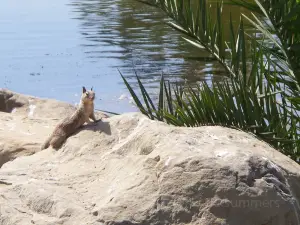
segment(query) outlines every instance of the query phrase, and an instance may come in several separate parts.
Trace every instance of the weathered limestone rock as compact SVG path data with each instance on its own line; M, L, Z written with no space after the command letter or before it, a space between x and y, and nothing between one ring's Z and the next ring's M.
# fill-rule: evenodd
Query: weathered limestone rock
M29 97L20 95L22 106L13 113L1 113L0 151L9 149L17 152L16 156L23 155L3 165L0 171L0 224L15 225L37 224L42 225L62 224L67 225L81 224L98 225L102 224L117 225L162 225L166 224L233 225L300 225L300 166L282 154L250 135L236 130L220 127L180 128L153 121L138 113L130 113L105 119L94 126L86 127L66 141L62 148L56 151L51 148L37 152L36 147L40 145L57 121L53 118L59 118L60 113L64 113L64 106L53 108L51 104L63 104L55 101L34 99L35 110L30 118L28 104ZM15 107L1 106L9 112ZM14 130L9 130L12 126L12 120L15 125Z
M50 99L44 99L33 97L34 96L23 95L4 89L0 89L0 168L6 162L14 159L19 156L26 155L30 155L40 150L41 144L51 132L54 126L63 118L68 114L70 114L75 110L75 106L62 102ZM97 118L103 117L101 112L96 113Z

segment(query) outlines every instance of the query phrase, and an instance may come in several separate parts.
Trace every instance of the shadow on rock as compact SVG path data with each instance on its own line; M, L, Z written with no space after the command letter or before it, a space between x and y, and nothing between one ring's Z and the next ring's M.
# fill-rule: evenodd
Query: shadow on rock
M103 132L108 135L111 135L111 128L109 122L105 122L101 120L99 120L95 123L93 123L88 125L84 125L77 133L83 130L91 130L95 132L97 131L102 132Z
M15 108L21 107L27 103L28 101L25 97L21 96L10 91L5 89L0 89L0 111L3 112L9 113Z

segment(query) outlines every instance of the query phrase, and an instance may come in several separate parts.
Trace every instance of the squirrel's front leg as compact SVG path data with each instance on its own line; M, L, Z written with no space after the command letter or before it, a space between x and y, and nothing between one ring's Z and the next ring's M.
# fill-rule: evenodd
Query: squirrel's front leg
M85 121L87 124L91 124L92 123L89 118L90 117L86 117L85 120Z
M97 120L95 117L94 112L90 115L90 117L95 123L99 121L101 121L101 119Z

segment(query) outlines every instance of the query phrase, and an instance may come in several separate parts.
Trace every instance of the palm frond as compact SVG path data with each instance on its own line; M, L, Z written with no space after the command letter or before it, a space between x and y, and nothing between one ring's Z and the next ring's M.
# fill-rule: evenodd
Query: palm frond
M222 9L223 5L222 1L218 2L214 12L208 5L207 0L201 0L194 2L183 0L150 0L142 2L161 9L172 21L167 24L182 34L185 40L196 47L211 54L214 59L220 63L229 76L221 82L213 82L210 87L205 81L194 87L184 87L177 85L173 86L161 76L158 98L158 102L154 104L149 95L137 76L138 83L143 97L144 103L139 99L123 76L122 77L134 100L141 111L152 119L157 119L178 126L187 126L191 127L207 125L217 125L236 128L253 133L296 161L300 163L300 122L299 118L300 102L299 90L300 82L299 68L300 56L300 29L296 29L299 24L299 4L294 0L254 0L253 4L245 0L231 0L231 3L244 7L251 11L250 16L242 14L237 30L229 17L229 27L224 27ZM245 23L252 26L254 33L245 32ZM229 40L225 39L224 30L230 30ZM257 38L257 33L261 34L261 38Z

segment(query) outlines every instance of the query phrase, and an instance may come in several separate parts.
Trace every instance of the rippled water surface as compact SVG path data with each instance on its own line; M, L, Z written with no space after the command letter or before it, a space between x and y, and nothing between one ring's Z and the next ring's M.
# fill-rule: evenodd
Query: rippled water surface
M170 80L194 82L210 77L211 73L223 75L216 63L210 60L205 52L195 49L185 42L178 33L164 24L166 20L160 11L132 0L23 0L10 0L1 2L0 13L0 87L8 88L15 91L41 97L54 98L75 104L78 100L83 85L89 88L93 85L97 95L96 104L97 108L121 113L135 110L118 72L117 67L135 86L133 67L153 94L156 94L160 73L164 72ZM187 59L187 57L204 57L201 61Z

